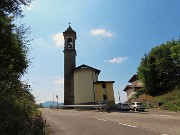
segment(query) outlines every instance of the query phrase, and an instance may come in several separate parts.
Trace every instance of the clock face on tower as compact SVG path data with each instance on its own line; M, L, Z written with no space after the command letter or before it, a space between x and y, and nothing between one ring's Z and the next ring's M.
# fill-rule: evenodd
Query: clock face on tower
M73 49L73 45L72 38L68 38L67 41L67 48L69 49Z

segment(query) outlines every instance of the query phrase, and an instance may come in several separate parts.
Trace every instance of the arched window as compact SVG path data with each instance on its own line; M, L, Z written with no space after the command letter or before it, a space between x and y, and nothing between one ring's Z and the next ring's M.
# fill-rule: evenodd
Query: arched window
M67 41L67 45L68 49L73 49L73 45L72 38L68 38Z

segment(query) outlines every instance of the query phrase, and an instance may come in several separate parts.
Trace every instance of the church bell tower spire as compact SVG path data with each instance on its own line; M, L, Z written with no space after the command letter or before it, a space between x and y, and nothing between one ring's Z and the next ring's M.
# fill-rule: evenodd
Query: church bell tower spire
M74 103L74 77L73 72L76 67L76 56L75 43L76 37L76 33L71 27L69 22L69 26L65 32L63 32L64 40L64 71L64 105L73 105Z

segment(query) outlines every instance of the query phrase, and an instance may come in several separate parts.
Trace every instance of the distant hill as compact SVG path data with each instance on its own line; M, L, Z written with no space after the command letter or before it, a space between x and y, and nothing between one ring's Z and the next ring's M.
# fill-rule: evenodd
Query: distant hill
M43 105L41 106L46 107L52 107L53 105L53 101L47 101L41 104ZM54 101L54 106L57 106L57 102ZM63 105L65 103L59 103L59 105Z

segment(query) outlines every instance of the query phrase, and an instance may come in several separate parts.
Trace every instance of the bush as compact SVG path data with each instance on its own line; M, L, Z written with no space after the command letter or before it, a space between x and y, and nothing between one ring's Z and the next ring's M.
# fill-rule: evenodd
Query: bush
M146 92L145 88L140 88L142 89L138 89L135 95L136 99L137 98L141 95L146 94Z
M161 108L164 109L174 111L180 111L180 103L178 100L178 103L174 102L164 102Z
M160 107L160 108L173 111L180 111L180 90L178 89L174 89L176 90L173 90L169 92L166 94L159 96L155 98L155 102L157 103L161 102L162 104Z
M9 87L3 87L7 85L7 81L5 85L0 85L1 92L0 90L0 107L1 105L0 114L0 134L5 135L30 135L28 134L35 135L41 135L45 134L45 123L41 115L40 111L38 111L36 104L35 106L34 98L27 88L25 84L21 84L21 83L14 85L9 85Z

